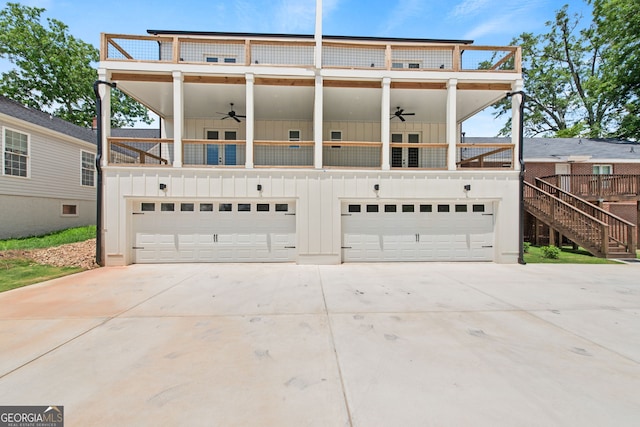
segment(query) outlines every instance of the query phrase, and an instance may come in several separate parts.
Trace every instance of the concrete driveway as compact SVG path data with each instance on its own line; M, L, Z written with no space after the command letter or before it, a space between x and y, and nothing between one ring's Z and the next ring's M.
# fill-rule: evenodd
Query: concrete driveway
M640 265L500 265L488 263L405 263L319 266L244 264L137 265L121 268L103 268L0 294L0 405L64 405L66 426L550 426L638 426L640 413Z

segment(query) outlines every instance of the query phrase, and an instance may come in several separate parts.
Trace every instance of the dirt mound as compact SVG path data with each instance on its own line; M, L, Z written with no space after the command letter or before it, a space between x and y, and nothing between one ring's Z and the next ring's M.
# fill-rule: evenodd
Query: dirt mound
M12 250L0 252L0 259L5 258L29 258L40 264L44 264L61 267L79 267L87 269L91 269L100 267L95 263L96 247L96 239L91 239L86 241L42 249L24 250Z

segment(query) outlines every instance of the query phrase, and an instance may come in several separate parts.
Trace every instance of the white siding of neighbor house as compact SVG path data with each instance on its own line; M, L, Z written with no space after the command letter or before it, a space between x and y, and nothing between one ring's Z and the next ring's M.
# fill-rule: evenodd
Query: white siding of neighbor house
M245 201L296 200L297 263L341 263L341 202L346 201L375 201L380 200L411 201L478 201L495 203L495 231L494 262L516 263L518 254L518 240L513 231L517 229L519 203L512 195L518 193L518 173L513 171L441 172L330 171L290 170L216 170L184 169L177 171L163 169L107 167L105 171L105 184L109 190L105 202L109 209L105 211L106 245L105 249L107 266L132 263L133 240L131 225L134 204L143 201ZM158 189L161 182L167 186L165 191ZM466 184L471 185L471 191L463 191ZM380 184L379 192L374 191L374 184ZM259 183L263 191L256 190Z
M0 120L0 129L4 139L4 127L29 135L29 172L27 178L4 175L4 143L2 139L2 168L0 172L0 196L2 200L2 221L0 225L0 238L38 234L41 230L46 232L77 225L86 225L95 223L95 211L96 187L81 186L81 151L87 151L96 154L96 146L64 135L51 132L36 126L2 116ZM60 218L63 204L75 204L82 207L80 216ZM33 225L37 230L24 229L23 224Z
M0 195L0 216L1 220L0 231L0 239L34 236L46 234L55 231L75 227L96 224L96 204L95 200L64 199L43 197L29 197L10 195ZM62 206L67 204L76 206L77 215L62 215Z

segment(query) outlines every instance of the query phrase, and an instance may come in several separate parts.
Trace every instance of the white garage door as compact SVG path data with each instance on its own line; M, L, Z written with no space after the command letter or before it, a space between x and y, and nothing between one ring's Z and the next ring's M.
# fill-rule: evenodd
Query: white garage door
M377 202L375 203L344 203L342 207L343 253L343 261L348 262L391 261L489 261L493 259L494 223L493 206L491 202L482 203L476 202L424 203Z
M295 260L296 223L294 202L250 202L226 201L224 202L147 202L137 203L133 215L134 249L134 263L193 262L286 262Z

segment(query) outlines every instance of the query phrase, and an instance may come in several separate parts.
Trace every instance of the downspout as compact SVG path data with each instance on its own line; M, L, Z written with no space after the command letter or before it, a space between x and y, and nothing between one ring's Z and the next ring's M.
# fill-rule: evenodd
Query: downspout
M99 84L105 84L113 88L116 88L116 83L99 80L96 80L93 85L94 92L96 97L97 135L97 152L96 159L97 181L96 230L96 263L101 266L104 266L104 262L102 250L102 218L103 204L102 171L101 163L102 155L102 103L99 91Z
M519 121L520 119L518 140L519 152L518 159L520 168L519 179L519 248L518 263L522 265L527 264L524 260L524 191L525 169L525 164L523 159L524 111L526 95L524 91L507 92L507 97L510 97L514 95L521 95Z

